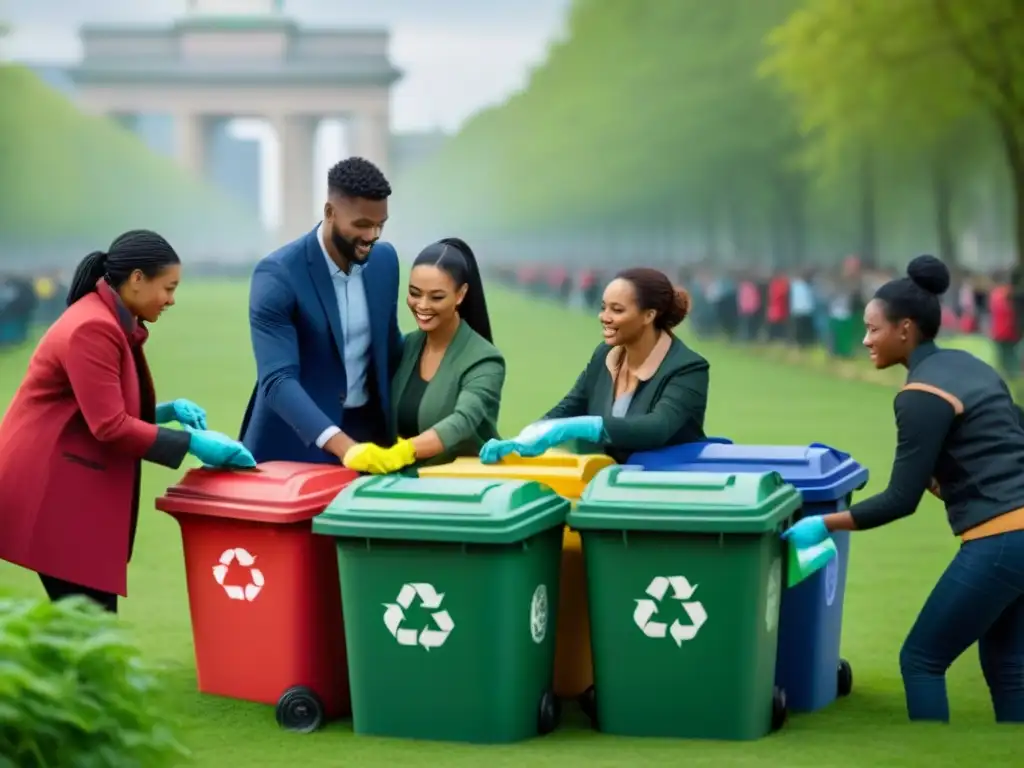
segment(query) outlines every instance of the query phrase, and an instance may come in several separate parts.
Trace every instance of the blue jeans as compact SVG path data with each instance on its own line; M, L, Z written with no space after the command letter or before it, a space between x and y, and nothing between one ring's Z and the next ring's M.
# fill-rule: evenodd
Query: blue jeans
M909 717L913 720L949 722L949 710L945 680L945 672L968 647L977 642L982 667L998 722L1024 722L1024 531L1013 531L964 543L933 589L901 649L900 661Z

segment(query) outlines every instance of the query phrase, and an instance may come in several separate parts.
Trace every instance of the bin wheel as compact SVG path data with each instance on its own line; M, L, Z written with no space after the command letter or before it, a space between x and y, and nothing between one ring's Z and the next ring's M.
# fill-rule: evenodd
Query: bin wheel
M847 696L851 693L853 685L853 675L850 663L845 659L840 659L838 666L837 683L837 693L839 697L843 697Z
M594 686L590 685L583 693L578 696L577 701L582 711L590 720L593 728L599 731L596 703L596 695Z
M276 719L280 727L286 730L298 733L310 733L322 728L325 719L324 708L318 695L310 689L304 686L294 686L285 691L279 699L275 711Z
M538 710L537 730L539 735L546 735L554 731L559 725L561 718L561 703L559 699L552 690L548 689L543 692L540 699Z
M772 704L771 730L774 732L780 730L786 722L788 714L786 695L784 690L776 686L773 691Z

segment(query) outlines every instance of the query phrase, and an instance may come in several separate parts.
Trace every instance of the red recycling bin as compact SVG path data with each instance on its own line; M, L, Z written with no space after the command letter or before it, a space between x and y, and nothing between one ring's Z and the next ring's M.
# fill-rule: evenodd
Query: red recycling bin
M326 720L351 714L343 618L334 539L311 534L311 521L358 474L338 466L269 461L246 471L192 470L156 501L156 508L173 516L181 526L199 692L275 705L278 724L290 730L310 733Z

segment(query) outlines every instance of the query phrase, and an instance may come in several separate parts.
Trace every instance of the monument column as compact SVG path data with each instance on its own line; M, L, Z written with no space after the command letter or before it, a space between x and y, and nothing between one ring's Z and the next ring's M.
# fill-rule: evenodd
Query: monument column
M317 219L315 209L316 202L313 197L313 178L315 130L318 120L305 115L282 115L271 119L279 139L281 212L280 226L278 231L279 241L284 242L295 238L312 228Z
M390 137L390 121L388 112L377 112L364 111L352 113L347 122L347 130L349 155L362 157L376 164L387 178L389 173Z
M175 114L173 118L174 130L174 154L179 164L198 179L203 179L205 175L206 147L206 130L204 116L197 114L191 113Z

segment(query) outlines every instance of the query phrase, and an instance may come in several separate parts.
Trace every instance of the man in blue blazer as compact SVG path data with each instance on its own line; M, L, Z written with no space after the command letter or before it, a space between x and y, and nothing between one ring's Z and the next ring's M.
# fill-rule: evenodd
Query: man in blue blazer
M240 438L258 461L282 460L319 463L339 462L356 442L388 443L385 414L389 412L390 380L401 354L401 336L397 325L398 261L393 245L378 241L388 216L389 184L377 166L362 158L350 158L335 165L328 173L328 193L323 220L314 230L263 258L256 267L251 281L249 318L258 379L243 420Z

